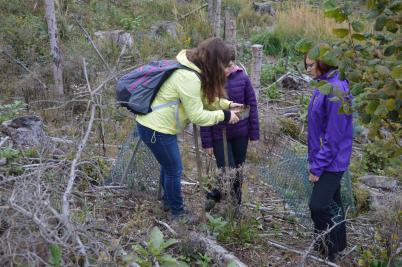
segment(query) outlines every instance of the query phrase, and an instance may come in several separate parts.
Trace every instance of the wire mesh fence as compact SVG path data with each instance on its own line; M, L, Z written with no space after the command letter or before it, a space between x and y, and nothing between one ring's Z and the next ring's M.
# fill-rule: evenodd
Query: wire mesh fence
M301 223L307 226L311 226L310 213L308 203L312 190L312 185L308 180L308 167L306 153L306 148L290 144L282 141L272 146L268 153L267 162L261 162L261 177L266 181L273 186L274 189L289 206L295 216L299 219ZM149 198L155 198L160 197L161 193L160 183L159 179L160 175L160 166L152 153L144 143L140 139L135 127L134 131L129 135L123 144L117 158L116 163L111 172L109 179L114 185L126 185L131 195L136 196L143 196ZM342 201L345 208L353 211L355 207L354 205L352 192L351 177L349 172L345 172L341 184L341 191Z
M129 134L122 146L118 155L115 165L112 170L108 181L115 185L126 185L133 196L145 196L155 198L160 196L160 188L159 184L160 170L160 166L153 154L145 144L140 139L136 128L135 126L133 132Z
M294 149L288 144L277 144L272 149L268 161L265 166L261 167L261 175L268 183L272 185L275 191L278 192L283 199L289 206L297 218L299 218L301 223L307 226L311 226L310 211L309 212L308 202L312 191L313 185L308 179L308 166L305 148ZM345 172L341 184L341 191L342 201L345 209L354 210L354 204L352 192L351 177L349 172Z

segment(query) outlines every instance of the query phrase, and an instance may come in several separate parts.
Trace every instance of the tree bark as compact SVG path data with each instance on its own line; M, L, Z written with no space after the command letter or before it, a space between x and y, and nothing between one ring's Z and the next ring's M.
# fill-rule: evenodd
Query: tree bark
M222 1L220 0L216 0L215 10L214 25L213 29L214 31L214 36L216 37L220 37L221 29L221 7Z
M55 92L60 96L64 96L63 76L63 72L61 52L58 43L58 35L57 24L55 14L54 0L45 0L46 17L48 28L48 32L50 44L50 52L52 56L53 60L52 66L54 79L55 88Z
M208 21L211 26L212 27L213 27L215 22L214 17L214 4L215 0L208 0Z
M236 43L236 20L232 18L231 14L229 10L226 10L225 13L225 40L229 43L235 45Z
M252 66L251 81L254 88L257 99L258 99L259 93L261 86L260 80L261 76L262 61L263 53L263 46L258 44L256 44L252 46Z

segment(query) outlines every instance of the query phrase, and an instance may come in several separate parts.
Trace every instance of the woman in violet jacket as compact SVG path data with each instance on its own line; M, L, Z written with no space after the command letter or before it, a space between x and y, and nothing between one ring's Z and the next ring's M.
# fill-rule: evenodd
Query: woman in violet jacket
M353 135L352 114L340 114L339 111L341 104L339 101L331 101L332 95L324 95L318 89L314 89L308 109L308 144L309 180L314 183L312 194L310 199L309 206L316 233L324 232L336 223L339 224L314 247L325 256L327 256L329 261L335 261L338 252L342 251L347 246L346 235L346 226L344 221L345 217L340 192L342 174L348 169L352 150L352 141ZM351 102L351 96L349 92L348 83L346 80L340 80L339 73L335 67L326 64L319 60L311 60L307 54L305 57L305 67L308 73L316 80L324 80L333 85L333 90L338 90L342 91L345 101Z
M235 50L231 47L231 63L230 68L226 69L227 81L225 87L229 100L238 103L250 106L250 113L249 117L239 121L237 124L233 125L223 122L213 126L205 127L201 127L200 131L202 146L210 155L214 154L215 156L218 168L224 168L223 130L225 127L227 132L228 154L229 168L238 168L245 162L247 149L249 141L257 141L259 138L259 124L256 97L249 78L243 69L239 67L233 62L235 59ZM237 205L241 204L241 196L242 178L240 172L236 171L236 178L232 184L231 193ZM207 198L214 201L211 204L207 202L206 209L208 211L214 206L215 202L219 202L221 198L221 194L219 189L216 188L207 194Z

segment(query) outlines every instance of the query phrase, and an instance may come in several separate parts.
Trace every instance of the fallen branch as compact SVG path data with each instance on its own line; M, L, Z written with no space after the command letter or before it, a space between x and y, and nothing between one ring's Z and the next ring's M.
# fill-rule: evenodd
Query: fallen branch
M92 130L93 123L95 118L96 108L95 104L93 101L93 97L91 97L92 104L91 109L91 113L90 118L87 129L83 138L81 142L78 147L75 157L72 162L68 183L65 191L63 195L63 202L62 211L64 222L67 228L73 233L73 230L70 221L70 205L69 207L70 198L74 184L76 176L76 168L79 161L81 157L82 152L84 149L88 140L90 134ZM86 265L87 267L89 264L88 259L86 255L86 250L80 239L80 238L77 234L75 237L80 249L80 253L85 257ZM88 82L86 69L85 58L84 60L84 73ZM88 89L92 95L89 83L88 84Z
M155 217L155 221L159 224L164 226L173 236L177 236L178 235L176 231L174 230L173 229L173 228L166 223L162 221L158 220Z
M228 266L228 265L240 267L246 267L247 265L242 262L235 256L230 252L223 247L219 245L216 241L208 238L196 232L189 232L189 236L191 240L200 244L205 250L207 255L213 258L218 266Z
M299 255L303 255L304 254L303 252L286 246L273 241L267 240L267 243L270 245L274 246L274 247L289 251L295 253ZM307 257L318 262L327 264L328 265L334 267L340 267L340 266L334 263L326 261L320 258L310 255L307 256Z

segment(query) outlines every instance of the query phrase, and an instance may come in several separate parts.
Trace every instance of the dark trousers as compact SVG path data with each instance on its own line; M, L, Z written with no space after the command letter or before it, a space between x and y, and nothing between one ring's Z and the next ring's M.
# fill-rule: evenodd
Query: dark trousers
M318 234L330 228L335 224L345 220L344 210L341 199L340 189L341 187L340 183L343 173L344 172L324 172L321 176L319 180L315 182L309 204L312 219L314 223L315 231ZM344 221L338 225L318 243L316 248L325 254L332 254L341 251L346 248L347 243L346 238L346 225Z
M229 168L238 168L245 162L247 150L248 142L249 137L240 137L236 138L227 140L228 146L228 162ZM217 164L218 168L223 168L225 165L223 140L214 140L213 143L213 149ZM232 186L231 191L232 195L237 202L237 205L241 203L242 174L240 170L236 172L236 177L233 182L231 186Z

